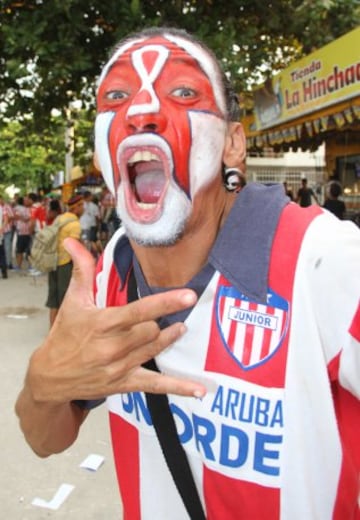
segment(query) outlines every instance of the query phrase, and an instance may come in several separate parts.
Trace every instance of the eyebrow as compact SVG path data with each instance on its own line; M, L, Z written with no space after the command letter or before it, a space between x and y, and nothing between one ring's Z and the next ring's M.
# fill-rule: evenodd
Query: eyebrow
M125 66L126 65L131 64L130 60L126 63L125 64L118 60L115 60L108 68L108 70L106 75L108 75L113 69L117 68L121 68Z
M199 62L194 57L189 55L187 56L177 56L173 54L172 53L170 59L175 62L183 63L187 64L192 65L196 64L200 66Z
M210 82L210 79L206 72L201 65L201 64L195 57L191 56L184 56L182 57L172 57L172 62L174 63L183 64L188 66L192 68L197 68Z

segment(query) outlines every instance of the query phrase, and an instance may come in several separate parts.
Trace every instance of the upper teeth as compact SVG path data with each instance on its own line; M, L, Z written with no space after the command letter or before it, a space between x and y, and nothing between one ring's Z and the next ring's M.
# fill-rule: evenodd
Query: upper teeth
M159 160L158 156L149 151L137 151L129 158L128 163L133 163L143 161Z

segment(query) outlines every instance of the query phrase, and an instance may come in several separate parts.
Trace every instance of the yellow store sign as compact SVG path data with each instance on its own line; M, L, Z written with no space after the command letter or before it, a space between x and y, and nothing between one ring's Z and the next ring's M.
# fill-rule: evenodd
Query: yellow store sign
M254 92L256 131L271 127L346 100L359 96L360 86L360 26L358 28L298 61L269 80Z

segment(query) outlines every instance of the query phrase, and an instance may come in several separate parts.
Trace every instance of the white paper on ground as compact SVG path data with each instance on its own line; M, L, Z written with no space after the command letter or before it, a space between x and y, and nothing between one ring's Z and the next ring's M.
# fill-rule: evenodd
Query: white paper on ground
M84 468L93 471L97 471L99 468L103 463L105 459L103 456L95 454L89 454L80 465L81 468Z
M73 490L75 486L69 484L63 483L65 484L61 484L57 491L51 500L47 501L38 497L34 498L32 502L32 505L44 508L52 509L53 510L57 510L63 503L68 497Z

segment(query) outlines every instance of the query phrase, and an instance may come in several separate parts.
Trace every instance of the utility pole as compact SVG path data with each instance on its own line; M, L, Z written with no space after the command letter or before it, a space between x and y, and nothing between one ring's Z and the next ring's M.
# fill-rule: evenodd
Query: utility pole
M66 116L65 141L65 183L71 183L71 172L74 165L74 124L72 120L71 114L71 110L70 106L65 110Z

